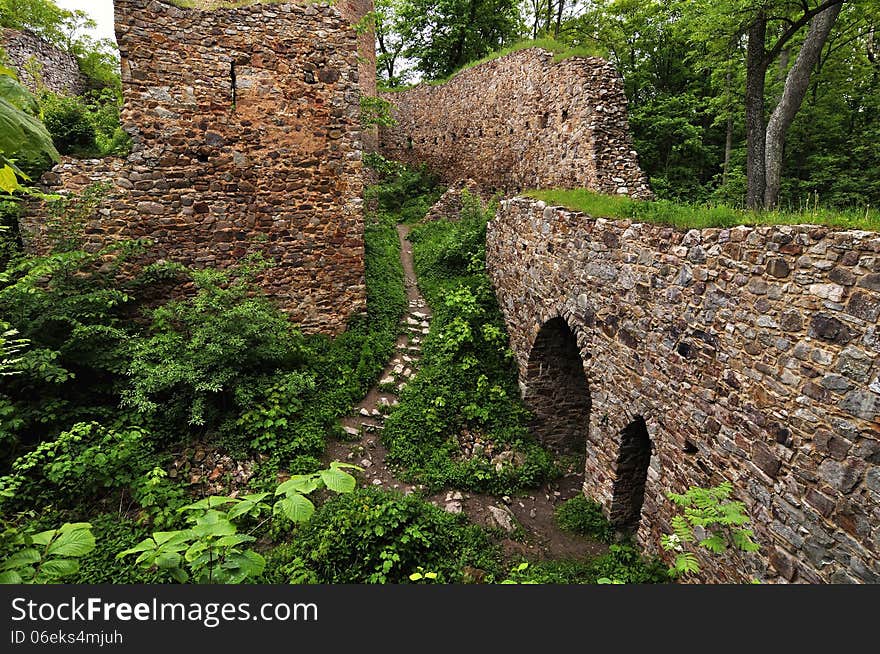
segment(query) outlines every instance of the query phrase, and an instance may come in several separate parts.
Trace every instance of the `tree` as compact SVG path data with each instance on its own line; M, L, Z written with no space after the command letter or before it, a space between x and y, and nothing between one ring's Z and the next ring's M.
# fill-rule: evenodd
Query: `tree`
M745 118L747 154L747 187L746 204L751 208L773 208L778 200L782 156L786 133L800 107L814 67L846 0L746 0L700 0L684 4L689 17L707 39L720 37L726 51L730 51L730 44L746 38ZM765 105L767 101L767 75L772 64L781 60L781 69L787 67L788 57L804 28L808 28L793 65L785 78L781 94L772 111L769 121L765 119Z
M406 43L402 35L403 28L400 23L400 0L376 0L375 7L375 25L377 56L377 76L389 87L398 86L405 82L406 72L400 70L399 65Z
M399 34L405 43L404 54L416 61L416 68L429 79L439 79L449 75L471 61L476 60L518 38L520 22L516 0L401 0L397 8Z

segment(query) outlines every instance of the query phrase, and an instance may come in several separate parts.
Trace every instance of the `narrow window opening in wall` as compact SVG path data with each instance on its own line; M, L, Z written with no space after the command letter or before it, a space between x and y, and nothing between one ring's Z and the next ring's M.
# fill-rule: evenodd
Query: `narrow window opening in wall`
M235 111L237 102L237 91L236 68L235 63L233 60L230 64L231 95L232 107Z
M620 432L620 448L617 460L616 478L613 484L610 521L618 531L628 535L636 532L640 521L651 454L651 442L644 419L640 415Z
M561 120L564 122L568 120L569 114L568 110L563 109L561 115Z
M686 438L683 449L683 452L690 455L697 454L699 450L695 444Z
M480 127L478 131L479 133L479 137L481 137L481 139L484 135L482 127L481 129Z
M439 141L438 137L435 136L433 140L434 144L434 145L438 145Z

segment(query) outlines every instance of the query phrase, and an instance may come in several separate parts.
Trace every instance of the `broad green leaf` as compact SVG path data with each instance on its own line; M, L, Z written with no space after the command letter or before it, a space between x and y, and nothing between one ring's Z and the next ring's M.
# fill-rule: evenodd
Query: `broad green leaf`
M336 468L329 469L320 471L320 477L328 489L337 493L350 493L356 488L356 480L352 475Z
M308 521L314 513L315 508L311 501L302 495L294 494L276 502L275 507L276 512L280 511L289 519L295 523L300 523Z
M315 479L314 475L295 475L278 486L274 495L306 494L310 493L317 489L318 485Z
M188 580L188 574L183 569L179 568L173 568L169 570L173 579L179 583L186 583Z
M17 571L13 570L8 570L10 571L0 572L0 584L20 584L23 582L22 578Z
M73 559L52 559L44 563L40 569L40 574L44 576L57 578L71 575L76 573L79 569L79 563Z
M72 525L70 528L66 525L61 528L57 537L47 548L47 555L54 556L77 557L82 556L94 550L96 544L94 536L91 532L89 524L88 527L80 525Z
M15 173L10 165L3 165L0 169L0 191L11 194L19 190L21 186Z
M181 558L180 554L176 552L163 552L156 557L154 561L155 565L162 569L172 569L180 566Z
M27 548L14 553L0 564L0 570L7 570L38 562L41 558L39 551L33 548Z

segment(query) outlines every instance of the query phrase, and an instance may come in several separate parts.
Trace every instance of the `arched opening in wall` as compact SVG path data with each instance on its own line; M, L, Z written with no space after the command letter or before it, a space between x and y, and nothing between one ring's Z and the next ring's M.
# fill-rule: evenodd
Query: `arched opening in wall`
M641 515L648 469L651 455L651 442L644 419L639 416L620 432L620 447L616 465L609 519L618 532L630 534L637 530Z
M575 465L581 465L585 456L591 404L591 398L582 358L574 335L563 318L554 318L543 325L536 338L530 353L525 384L524 401L534 415L531 425L531 431L541 443L558 454L574 458Z

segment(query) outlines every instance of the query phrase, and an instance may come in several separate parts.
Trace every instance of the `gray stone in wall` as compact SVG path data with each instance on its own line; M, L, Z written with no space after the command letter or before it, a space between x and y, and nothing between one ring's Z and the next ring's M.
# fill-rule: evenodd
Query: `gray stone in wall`
M880 261L880 233L800 226L767 226L681 231L670 227L596 218L529 199L514 198L503 201L487 232L487 266L509 329L526 403L552 419L551 407L561 407L555 427L578 439L585 464L585 492L600 502L609 516L633 484L624 474L622 432L637 416L644 419L652 447L637 538L650 551L669 557L658 545L676 512L665 494L729 480L748 511L761 549L756 555L736 558L701 557L704 581L743 581L751 578L794 583L873 583L880 570L880 361L876 344L877 319L872 312L852 311L853 297L864 307L880 301L873 261ZM544 335L549 329L576 334L577 354L547 349ZM575 401L589 407L587 416L567 422L561 419ZM572 384L569 376L549 372L582 368L584 380ZM724 299L705 311L708 293Z
M0 45L5 53L9 64L18 74L20 81L32 91L37 91L44 87L58 94L71 95L80 95L86 90L86 77L81 73L76 57L57 48L31 32L8 29L0 29Z

